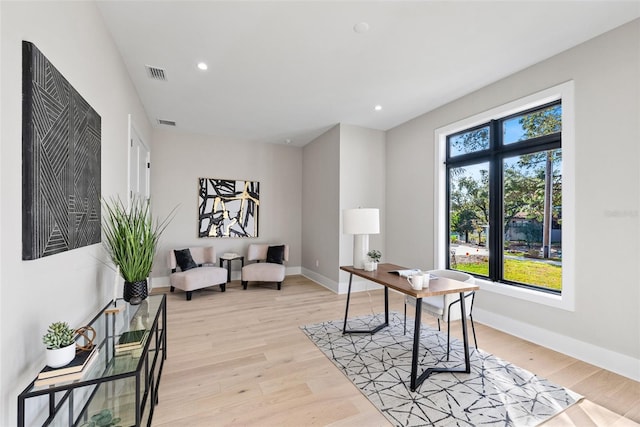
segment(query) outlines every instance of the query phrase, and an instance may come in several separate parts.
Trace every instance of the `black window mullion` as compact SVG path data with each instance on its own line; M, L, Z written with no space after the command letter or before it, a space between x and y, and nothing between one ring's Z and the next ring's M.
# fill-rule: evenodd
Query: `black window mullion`
M498 154L502 145L502 123L495 119L492 123L491 141L492 153L490 163L489 196L490 194L490 218L488 242L489 244L489 279L497 281L502 279L502 238L501 236L502 224L502 160Z
M451 166L447 165L446 170L446 175L445 179L446 191L446 230L446 269L451 269L451 249L450 226L450 206L451 204L450 199L451 195L450 188L450 172ZM448 157L449 149L447 143L447 159Z

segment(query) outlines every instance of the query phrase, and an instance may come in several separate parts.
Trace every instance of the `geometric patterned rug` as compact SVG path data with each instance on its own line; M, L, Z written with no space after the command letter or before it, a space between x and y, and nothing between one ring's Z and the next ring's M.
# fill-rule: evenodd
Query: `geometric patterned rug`
M409 385L413 339L413 319L407 321L407 334L403 336L403 319L396 313L390 313L390 325L375 334L342 334L344 319L303 326L302 330L331 361L347 376L394 426L535 426L558 414L579 401L582 396L481 350L470 347L471 373L436 373L427 378L415 392L411 392ZM464 367L463 343L452 337L450 359L446 361L446 334L422 324L419 375L428 366ZM365 328L379 324L383 318L379 315L349 319L349 329Z

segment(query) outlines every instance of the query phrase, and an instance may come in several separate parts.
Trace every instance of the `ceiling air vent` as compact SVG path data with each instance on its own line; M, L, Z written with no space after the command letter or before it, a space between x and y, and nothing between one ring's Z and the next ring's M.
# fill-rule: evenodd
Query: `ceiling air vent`
M149 65L145 65L146 70L148 75L151 79L163 81L167 81L165 70L160 68L151 66Z
M169 120L157 119L158 123L161 125L171 126L175 127L177 122Z

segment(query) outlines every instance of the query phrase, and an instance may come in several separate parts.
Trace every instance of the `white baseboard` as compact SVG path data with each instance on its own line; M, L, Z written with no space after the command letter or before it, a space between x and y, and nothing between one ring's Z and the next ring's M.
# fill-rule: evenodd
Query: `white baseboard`
M310 270L306 268L302 268L301 274L305 277L317 283L334 292L334 293L338 293L339 286L338 283L314 271Z
M323 286L337 294L346 294L348 291L348 281L339 283L304 267L301 274ZM384 289L382 286L368 280L358 278L354 276L352 284L352 292L361 292L380 289Z
M543 346L626 377L636 381L640 381L640 360L610 350L541 328L484 310L474 306L474 321L481 323L501 331Z

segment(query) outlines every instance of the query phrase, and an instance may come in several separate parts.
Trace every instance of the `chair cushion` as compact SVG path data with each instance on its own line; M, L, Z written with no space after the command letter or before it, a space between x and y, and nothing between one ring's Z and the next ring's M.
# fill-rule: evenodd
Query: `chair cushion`
M285 266L281 264L269 263L255 263L242 267L242 281L255 281L278 282L282 282L285 277Z
M269 246L267 250L266 262L269 263L283 264L285 247L284 245L280 245L276 246Z
M190 250L188 249L174 250L176 262L182 271L186 271L198 267L198 266L192 258Z
M226 283L227 277L227 270L219 267L199 267L170 274L170 282L171 286L187 291L197 290L202 288Z

